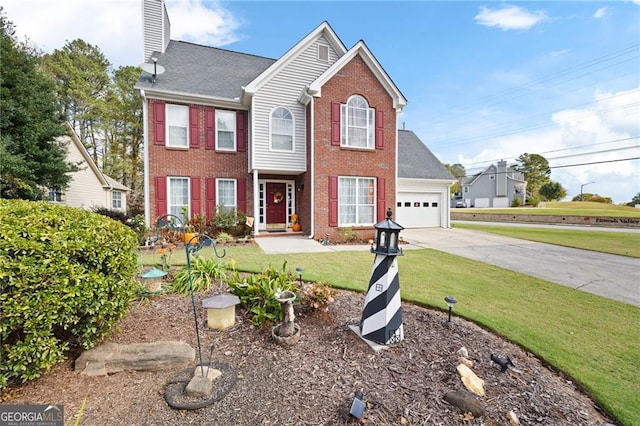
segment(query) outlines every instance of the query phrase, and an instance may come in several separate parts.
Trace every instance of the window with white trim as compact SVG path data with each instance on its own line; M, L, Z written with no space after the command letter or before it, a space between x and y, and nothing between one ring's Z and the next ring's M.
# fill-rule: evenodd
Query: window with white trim
M215 113L216 115L216 149L220 150L235 151L236 149L236 115L235 111L224 110L216 109Z
M48 199L51 202L63 202L64 200L64 193L62 190L53 188L49 188L49 192Z
M190 186L188 177L167 177L167 189L168 213L178 216L184 221L188 220L190 216L189 205L190 195L189 190Z
M338 226L364 226L373 225L375 219L376 179L369 177L339 177L338 182Z
M180 105L166 104L166 115L167 137L166 146L174 147L187 148L188 146L188 106Z
M237 206L237 202L236 179L216 179L216 204L220 210L229 211L235 211Z
M271 118L271 149L283 151L294 151L294 121L292 113L287 108L279 107L272 111Z
M375 131L375 109L370 108L366 100L361 96L356 95L349 98L346 104L341 104L341 146L359 148L374 149L375 139L374 141Z
M318 44L318 60L320 61L327 62L329 59L329 49L328 45Z
M122 209L122 192L120 191L114 191L116 190L112 191L112 208L115 209Z

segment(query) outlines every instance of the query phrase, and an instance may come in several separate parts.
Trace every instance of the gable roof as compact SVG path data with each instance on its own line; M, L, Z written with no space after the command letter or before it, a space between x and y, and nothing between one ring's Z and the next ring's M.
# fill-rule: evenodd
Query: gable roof
M466 178L462 184L465 185L473 185L480 177L489 173L498 173L498 169L496 165L491 164L482 171L475 174ZM506 171L506 180L512 180L518 182L526 183L522 174L512 169L512 167L508 167Z
M257 77L249 84L245 87L245 91L248 95L252 95L271 79L272 77L276 75L310 45L323 36L331 45L339 55L343 55L347 50L343 43L338 37L327 21L325 21L316 28L290 49L272 65Z
M272 65L277 60L237 52L180 41L171 40L164 54L155 51L153 56L157 58L157 64L164 68L164 73L157 75L155 84L151 74L143 72L134 89L144 90L148 93L158 92L167 95L172 95L182 97L188 96L236 103L240 103L243 92L243 87L247 85Z
M308 91L310 95L318 97L321 96L321 89L324 84L337 73L350 61L357 55L359 55L382 84L393 99L394 108L401 109L408 103L406 99L367 47L364 41L360 40L359 42L342 56L330 67L313 82L309 86Z
M413 131L403 130L398 130L398 178L437 179L455 181L455 177L448 170L415 134Z
M125 191L131 191L131 189L109 177L101 172L93 160L75 132L72 126L67 122L66 124L68 137L80 153L84 161L89 167L100 183L104 188Z

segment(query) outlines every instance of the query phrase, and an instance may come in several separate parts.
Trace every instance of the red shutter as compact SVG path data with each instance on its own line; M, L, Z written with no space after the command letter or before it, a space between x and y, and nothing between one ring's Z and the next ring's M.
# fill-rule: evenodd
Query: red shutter
M191 177L190 181L191 185L191 215L201 215L201 178L197 177Z
M199 114L199 108L196 106L189 106L189 130L190 148L199 148L199 144L200 134L199 129L200 125Z
M385 178L378 178L377 181L377 221L383 221L386 217L386 197Z
M237 211L239 212L246 213L247 207L247 196L246 179L242 178L243 179L237 179Z
M166 177L162 176L156 176L155 179L155 190L156 198L155 196L156 206L156 212L157 218L161 217L167 213L167 198Z
M340 103L331 103L331 145L340 146L341 138L341 134L340 115L341 107Z
M165 102L154 102L154 136L155 134L154 143L156 145L165 145Z
M247 148L247 111L237 111L236 116L236 122L237 152L245 152Z
M384 149L384 111L380 110L376 110L375 136L375 143L376 149Z
M205 149L215 149L215 111L213 107L205 107Z
M208 219L212 219L215 215L216 205L216 200L215 179L213 178L206 178L205 182L206 200L206 214Z
M329 226L333 227L338 226L338 176L330 176L329 179Z

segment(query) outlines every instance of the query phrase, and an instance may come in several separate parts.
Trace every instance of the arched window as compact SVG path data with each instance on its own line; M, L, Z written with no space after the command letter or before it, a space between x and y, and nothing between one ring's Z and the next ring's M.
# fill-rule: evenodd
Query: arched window
M272 111L271 118L271 149L283 151L294 151L294 125L293 116L289 110L282 107L278 107Z
M341 124L341 145L343 146L374 149L374 142L375 110L370 108L366 100L361 96L356 95L349 98L346 104L341 105L341 111L342 115Z

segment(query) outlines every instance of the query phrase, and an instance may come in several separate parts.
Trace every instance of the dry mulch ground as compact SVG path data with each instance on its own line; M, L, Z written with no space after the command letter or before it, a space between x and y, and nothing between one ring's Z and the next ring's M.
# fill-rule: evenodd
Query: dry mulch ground
M124 372L102 377L88 377L73 371L73 360L59 364L42 378L12 391L12 399L4 402L10 404L64 404L67 423L74 419L86 397L81 425L337 425L358 423L348 412L355 391L362 390L367 406L362 423L377 425L509 425L508 413L513 410L522 425L599 425L608 422L589 397L580 392L570 380L548 369L533 355L471 323L455 317L448 324L447 314L403 303L404 340L400 344L376 353L348 327L359 323L365 294L340 291L328 313L310 312L296 304L297 320L303 332L298 345L287 348L273 343L270 328L260 329L253 327L239 308L236 325L222 331L207 330L206 315L200 308L202 299L214 293L196 296L204 361L208 361L210 346L215 345L212 362L229 366L238 378L230 392L221 400L199 410L176 410L169 407L164 398L165 387L182 369L147 372ZM196 347L191 299L174 295L155 296L147 303L135 306L107 341L123 343L183 340ZM485 397L477 397L487 414L476 419L443 400L446 392L466 390L456 370L460 347L465 347L474 363L473 370L485 383ZM491 353L512 359L515 365L503 373L490 359Z

